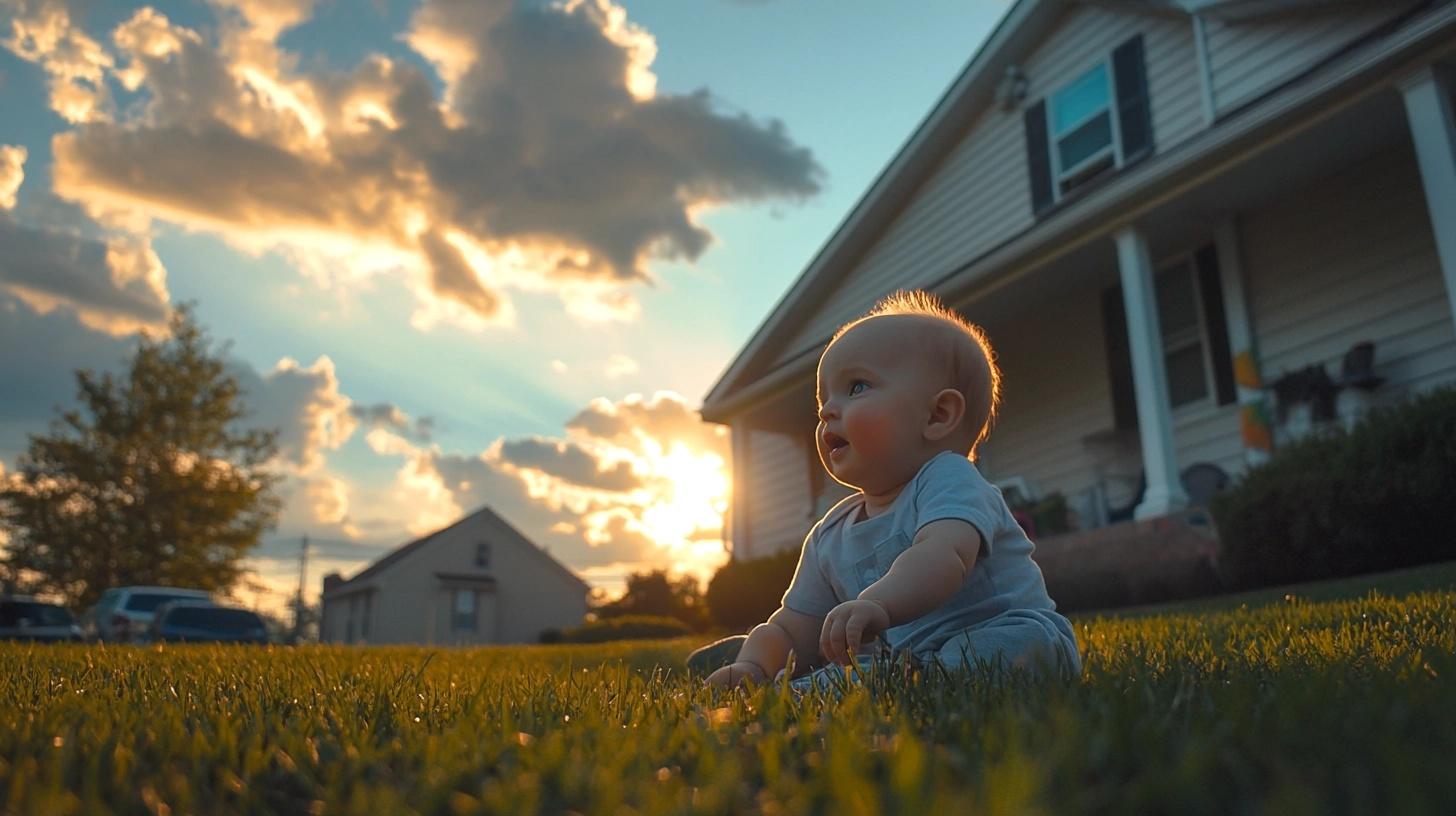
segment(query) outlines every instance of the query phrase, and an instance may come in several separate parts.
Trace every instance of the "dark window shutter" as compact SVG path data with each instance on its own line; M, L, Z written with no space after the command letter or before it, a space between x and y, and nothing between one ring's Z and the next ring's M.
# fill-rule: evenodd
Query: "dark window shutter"
M1042 212L1053 204L1052 186L1045 100L1041 100L1024 111L1024 123L1033 210L1035 214Z
M1195 253L1195 261L1204 313L1203 315L1210 345L1210 358L1213 370L1217 403L1220 407L1236 401L1236 390L1216 247L1209 243Z
M1116 48L1112 56L1117 112L1121 135L1124 164L1129 164L1150 152L1153 145L1149 98L1142 35L1137 35Z
M1119 285L1102 291L1102 307L1105 345L1115 428L1120 430L1137 428L1138 421L1127 324L1122 290Z

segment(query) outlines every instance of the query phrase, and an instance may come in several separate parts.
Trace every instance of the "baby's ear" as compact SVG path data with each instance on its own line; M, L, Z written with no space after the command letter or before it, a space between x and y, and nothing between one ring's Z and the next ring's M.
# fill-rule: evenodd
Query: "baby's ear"
M964 395L956 389L947 388L941 390L933 397L924 431L925 439L937 442L943 440L957 429L965 416L966 402Z

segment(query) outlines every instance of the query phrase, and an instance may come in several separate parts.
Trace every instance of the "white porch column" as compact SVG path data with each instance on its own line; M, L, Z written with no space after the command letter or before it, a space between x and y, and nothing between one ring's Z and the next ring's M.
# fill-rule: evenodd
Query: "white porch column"
M1188 498L1181 485L1174 448L1170 405L1150 252L1145 237L1135 227L1125 227L1115 234L1126 316L1143 460L1146 477L1146 489L1143 500L1133 511L1137 520L1169 514L1188 506Z
M1256 465L1268 460L1273 447L1272 429L1263 388L1260 363L1244 286L1244 276L1236 223L1231 217L1218 225L1215 231L1215 243L1225 308L1225 320L1229 343L1233 358L1234 376L1240 412L1241 439L1246 463Z
M1456 320L1456 113L1453 109L1453 90L1456 86L1450 70L1438 65L1428 65L1407 77L1400 83L1434 233L1436 247L1454 320Z

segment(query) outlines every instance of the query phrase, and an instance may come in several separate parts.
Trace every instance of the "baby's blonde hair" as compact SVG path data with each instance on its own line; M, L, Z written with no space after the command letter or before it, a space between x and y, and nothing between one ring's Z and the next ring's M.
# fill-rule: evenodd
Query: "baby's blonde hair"
M927 318L933 323L950 329L930 337L927 350L938 362L946 367L950 386L959 391L966 400L965 424L976 432L966 455L974 461L980 443L988 437L998 411L1001 397L1001 373L996 363L994 351L983 330L949 307L937 295L921 290L899 290L877 302L866 314L841 326L830 340L831 344L857 325L871 319L888 316L909 316Z

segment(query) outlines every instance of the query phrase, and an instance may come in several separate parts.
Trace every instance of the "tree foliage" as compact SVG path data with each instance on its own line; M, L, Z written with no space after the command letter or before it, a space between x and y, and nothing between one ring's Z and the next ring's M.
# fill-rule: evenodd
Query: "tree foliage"
M0 556L0 568L12 584L26 590L57 593L76 605L91 605L107 587L122 585L172 585L219 591L231 587L242 574L241 559L274 523L280 503L272 490L279 477L264 467L276 450L277 431L241 428L246 414L239 387L186 305L175 310L166 338L154 339L144 334L124 375L76 371L78 408L62 412L48 434L31 436L16 473L0 487L0 522L11 541Z
M689 576L671 577L664 569L634 574L628 578L626 591L620 598L597 607L595 612L599 620L628 616L654 616L675 618L696 630L706 628L708 622L707 609L696 580Z

